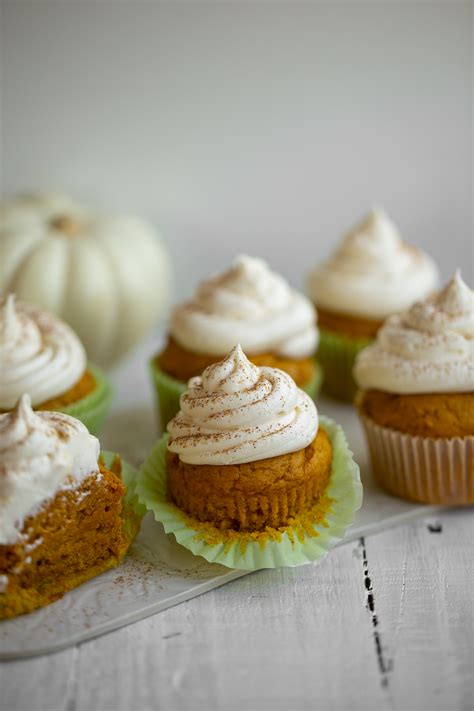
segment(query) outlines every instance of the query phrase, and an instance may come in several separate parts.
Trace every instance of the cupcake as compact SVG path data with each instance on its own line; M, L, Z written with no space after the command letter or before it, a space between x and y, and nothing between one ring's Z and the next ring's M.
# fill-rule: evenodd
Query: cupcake
M327 394L342 400L352 401L356 390L352 374L353 365L358 352L372 342L385 319L392 314L403 311L415 302L433 293L437 283L437 269L433 261L425 253L403 241L396 227L382 210L377 209L346 235L341 245L332 257L309 274L308 291L317 308L320 331L320 341L317 357L325 372L324 389Z
M271 271L265 261L241 255L228 271L200 284L192 300L176 307L171 316L168 341L163 351L151 361L152 378L156 386L162 427L179 411L179 395L185 391L186 383L191 377L200 375L206 367L218 361L239 341L255 365L277 367L290 374L297 384L312 396L316 395L321 379L321 372L313 357L318 341L315 309L306 297L292 289L282 277Z
M0 416L0 619L28 612L52 602L69 590L119 563L126 553L137 530L139 521L133 502L133 489L127 492L122 464L117 457L108 469L99 459L99 442L80 421L62 413L32 411L29 395L23 395L12 411Z
M52 314L24 302L19 301L11 294L0 300L0 412L9 412L23 393L28 393L35 410L54 410L64 412L81 420L91 432L96 432L106 415L112 398L111 387L100 370L87 362L85 350L78 338L69 326Z
M336 528L340 536L348 524L360 499L358 471L347 448L342 431L329 421L321 425L314 402L285 371L267 366L258 367L247 358L240 346L236 346L223 360L207 367L202 375L191 379L181 399L180 411L168 424L168 431L140 473L137 488L142 501L169 530L173 531L181 543L210 560L234 567L254 568L293 564L314 559L334 543ZM313 525L323 521L328 530L323 535L313 530ZM330 512L336 519L334 530L323 520ZM331 478L340 501L334 503L329 488ZM196 527L204 529L203 535L195 537ZM284 533L287 537L281 548L278 543ZM271 539L276 547L265 550ZM296 538L300 546L296 552L293 548Z
M474 504L474 295L457 272L441 293L413 305L407 312L390 317L379 331L375 343L360 353L355 363L354 376L361 391L357 398L357 404L366 432L375 476L381 485L392 494L415 501L436 504Z

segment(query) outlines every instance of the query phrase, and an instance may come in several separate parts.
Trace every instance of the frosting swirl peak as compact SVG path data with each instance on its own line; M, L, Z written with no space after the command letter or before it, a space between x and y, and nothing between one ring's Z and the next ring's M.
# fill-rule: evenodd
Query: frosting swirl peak
M209 366L200 377L193 378L188 382L188 391L181 396L179 414L167 425L170 436L168 447L170 451L177 453L182 461L191 464L229 465L255 461L293 452L304 448L312 442L318 430L318 419L316 407L308 395L298 388L290 376L279 369L264 367L260 368L250 363L238 344L221 362Z
M359 387L366 389L377 389L400 394L447 392L469 392L474 390L474 293L462 280L460 273L456 272L445 288L436 295L422 302L417 302L406 312L390 317L379 331L375 343L362 351L358 356L354 369L354 375Z
M200 284L192 301L176 307L171 317L170 330L172 336L183 347L194 352L222 356L232 348L237 340L246 351L253 355L268 352L291 358L305 358L314 354L318 341L315 309L307 298L290 287L283 277L271 271L263 260L241 255L228 271Z
M437 269L431 258L423 252L403 241L397 228L384 211L378 208L371 211L365 219L345 235L341 245L330 259L318 267L309 275L308 288L311 297L318 307L343 314L378 320L410 307L412 303L429 295L435 288L438 277Z
M38 405L67 391L80 379L86 368L86 356L83 346L70 327L53 315L23 302L16 301L13 293L0 300L0 410L12 409L21 394L28 392L34 405Z
M0 544L8 544L16 541L20 534L25 518L55 494L58 489L66 486L71 478L78 481L98 470L99 442L80 421L59 412L33 412L29 395L22 395L13 411L0 415Z

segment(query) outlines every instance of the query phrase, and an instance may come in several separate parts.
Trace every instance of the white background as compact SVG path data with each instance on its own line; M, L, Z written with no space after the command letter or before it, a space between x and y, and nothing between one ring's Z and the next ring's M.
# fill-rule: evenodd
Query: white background
M151 219L168 241L178 269L177 293L187 296L196 280L227 265L236 252L264 255L296 285L302 286L307 268L330 251L341 234L374 203L383 204L408 239L428 249L440 263L444 278L460 263L467 278L472 280L472 90L471 59L472 5L468 2L191 2L4 0L1 6L2 190L6 195L24 189L57 187L104 207L139 213Z

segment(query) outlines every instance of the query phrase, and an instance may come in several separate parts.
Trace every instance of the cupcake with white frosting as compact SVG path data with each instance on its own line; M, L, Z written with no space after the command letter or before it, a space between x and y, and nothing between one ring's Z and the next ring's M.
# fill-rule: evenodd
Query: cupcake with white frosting
M163 351L152 360L151 369L158 397L163 428L179 408L179 396L190 378L201 374L206 367L220 360L238 340L253 363L260 366L276 367L290 374L297 384L314 397L321 381L321 371L313 358L319 339L315 310L309 299L291 288L283 277L273 272L263 260L241 255L229 270L200 284L192 300L177 306L171 314L168 341Z
M54 410L64 412L82 420L91 431L96 432L107 412L111 399L111 388L100 370L88 362L83 345L70 327L51 313L24 302L16 300L14 294L0 298L0 412L7 412L12 409L20 396L25 393L29 395L34 408L38 410Z
M325 371L325 391L329 394L345 400L352 400L355 392L352 370L354 360L358 352L372 341L386 318L410 307L415 301L425 298L435 290L438 278L437 268L432 259L422 251L404 241L393 223L381 209L375 209L359 224L345 236L340 246L330 259L319 266L311 273L308 282L308 292L318 310L321 335L318 357Z
M106 467L100 456L99 442L80 421L63 413L33 410L29 396L24 394L11 411L0 415L0 619L28 612L55 601L67 591L117 564L122 559L138 529L138 518L133 508L134 485L131 476L126 484L125 465L117 457ZM127 483L131 488L127 495Z
M181 396L179 413L168 423L168 432L157 445L140 472L137 488L141 500L182 544L211 561L248 569L296 564L321 557L343 532L360 504L361 492L358 470L347 447L342 430L334 423L319 416L313 400L283 370L252 364L238 344L224 359L207 367L201 376L192 378ZM331 511L332 526L325 518Z
M410 499L427 503L454 504L474 504L474 295L458 271L442 291L424 301L415 303L409 310L389 318L378 333L375 343L360 353L354 366L354 376L360 391L357 402L367 435L375 475L382 486L392 493Z

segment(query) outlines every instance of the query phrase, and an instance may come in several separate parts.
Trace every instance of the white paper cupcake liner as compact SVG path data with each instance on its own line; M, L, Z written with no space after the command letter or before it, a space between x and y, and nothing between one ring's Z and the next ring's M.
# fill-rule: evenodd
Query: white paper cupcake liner
M378 425L365 416L361 415L366 434L371 457L374 476L380 485L390 493L405 499L432 504L465 505L474 503L474 436L450 438L434 438L414 436Z

